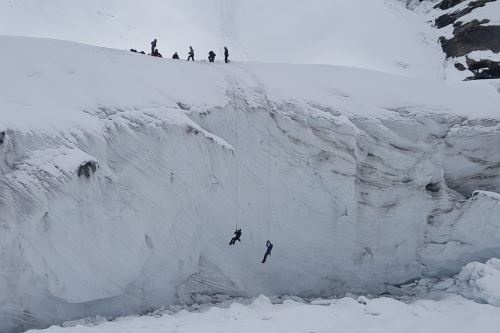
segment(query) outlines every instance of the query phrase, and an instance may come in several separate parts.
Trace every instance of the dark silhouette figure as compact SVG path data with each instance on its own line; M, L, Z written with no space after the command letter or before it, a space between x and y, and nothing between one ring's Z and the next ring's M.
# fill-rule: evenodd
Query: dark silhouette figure
M155 49L152 55L152 56L162 58L161 52L160 54L158 50L159 49Z
M154 56L157 44L157 39L154 39L151 43L151 55L153 55Z
M188 47L190 48L190 50L188 54L188 58L187 61L191 60L190 59L194 62L194 51L192 47L193 46Z
M172 57L172 59L180 59L178 54L179 53L175 52Z
M225 61L226 65L229 61L229 52L227 47L224 47L224 51Z
M271 252L273 248L273 244L268 240L266 243L267 250L266 251L264 257L262 261L262 263L265 263L267 259L267 257L271 255Z
M215 55L214 51L210 51L209 54L208 58L209 62L213 62L215 61L216 53Z
M241 242L240 236L241 238L242 233L241 229L236 229L236 231L234 233L235 235L231 240L229 244L230 245L234 245L236 241L240 241Z

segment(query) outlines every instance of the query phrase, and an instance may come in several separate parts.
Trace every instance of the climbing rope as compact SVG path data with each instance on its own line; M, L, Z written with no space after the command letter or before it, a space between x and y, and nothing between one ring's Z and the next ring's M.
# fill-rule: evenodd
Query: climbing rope
M235 219L236 229L234 230L238 230L239 220L239 171L238 173L239 166L238 143L238 127L239 123L238 119L236 103L236 99L234 93L233 94L233 101L235 120L234 118L235 126L235 213Z
M270 206L271 180L271 137L272 139L271 130L271 121L272 115L269 100L267 100L268 110L268 154L267 177L267 240L271 239L270 238L270 221L271 217Z

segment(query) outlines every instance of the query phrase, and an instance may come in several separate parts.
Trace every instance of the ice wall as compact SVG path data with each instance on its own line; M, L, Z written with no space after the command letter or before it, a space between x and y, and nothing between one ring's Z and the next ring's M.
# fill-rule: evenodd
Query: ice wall
M17 87L3 86L0 156L0 330L18 330L89 315L116 315L141 312L162 305L193 300L194 295L224 294L250 296L261 293L309 296L340 294L347 291L383 293L388 285L398 285L423 275L439 277L458 272L463 264L473 260L481 261L500 255L499 209L495 195L471 194L476 188L500 193L500 127L496 108L498 95L482 88L448 85L359 70L324 66L187 64L66 43L30 40L2 39L3 44L30 49L49 42L45 56L29 61L4 59L6 73L24 73L20 86L36 89L23 94ZM270 194L270 238L276 246L267 265L260 264L267 238L267 190ZM231 248L227 245L235 227L236 212L243 231L242 242ZM56 48L64 46L70 60L58 59ZM99 66L92 75L86 74L91 65ZM239 190L236 194L236 170Z

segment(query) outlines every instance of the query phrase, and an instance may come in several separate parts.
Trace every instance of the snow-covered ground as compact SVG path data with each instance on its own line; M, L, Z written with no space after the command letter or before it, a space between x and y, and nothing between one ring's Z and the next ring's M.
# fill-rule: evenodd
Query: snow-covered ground
M443 77L443 54L437 41L438 35L423 17L405 8L403 2L396 0L316 0L304 6L303 2L286 0L168 0L149 0L145 1L125 0L14 0L0 1L0 35L16 35L70 40L94 45L126 49L134 48L149 52L150 42L154 37L159 39L158 47L164 56L170 57L176 50L185 60L189 44L194 47L197 59L206 59L208 51L215 50L221 59L224 44L228 46L233 60L286 63L327 64L358 67L415 76Z
M289 299L280 304L272 304L266 296L260 296L249 305L234 303L227 308L213 307L200 312L190 312L185 310L172 314L158 314L151 316L121 318L111 322L104 322L97 324L81 322L69 323L72 327L54 327L40 331L28 331L32 333L119 333L127 332L137 333L180 332L185 333L230 332L251 333L256 332L271 333L280 332L285 333L308 332L323 333L338 332L399 333L440 333L445 332L462 333L477 332L492 333L497 332L500 324L500 308L473 302L458 296L450 297L440 301L420 300L407 304L391 298L360 299L346 298L331 300L317 300L307 304Z
M423 283L418 283L417 288L422 292L432 296L437 300L423 299L417 300L413 297L402 297L403 301L388 297L372 298L351 296L338 299L314 299L306 301L297 297L288 296L270 299L261 295L252 301L241 299L237 301L225 300L211 306L207 303L184 307L172 306L167 310L156 310L145 316L135 316L119 318L109 321L104 317L87 318L64 323L45 330L32 330L31 333L91 333L95 332L112 333L132 332L136 333L177 332L191 333L202 332L294 332L373 332L394 333L405 332L440 333L444 331L453 332L497 332L500 321L500 259L491 259L485 264L474 262L465 266L457 276L440 282L427 288L422 288ZM206 300L215 301L216 297ZM470 299L478 300L478 304ZM461 294L468 298L456 295Z

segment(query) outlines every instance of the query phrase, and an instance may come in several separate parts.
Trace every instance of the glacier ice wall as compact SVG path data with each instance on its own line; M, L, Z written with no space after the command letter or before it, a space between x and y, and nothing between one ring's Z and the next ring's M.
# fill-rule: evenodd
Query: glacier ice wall
M0 146L0 329L22 329L94 314L110 316L143 311L173 302L189 302L193 295L223 293L236 296L294 294L303 296L330 295L350 291L383 293L388 285L399 285L423 275L439 277L458 272L467 261L482 261L500 255L500 207L496 196L473 190L500 192L500 122L491 116L471 113L470 118L452 104L438 109L428 81L417 85L421 95L405 97L422 103L401 102L401 96L387 91L410 91L415 83L410 79L351 69L300 66L235 64L233 68L177 65L169 62L170 76L196 78L198 70L221 85L222 103L205 104L194 101L215 100L201 86L181 103L152 103L148 106L116 106L116 100L136 96L122 93L125 83L115 90L106 72L97 80L108 93L97 105L81 107L82 124L52 129L27 128L22 120L2 123L0 131L6 131ZM109 61L130 76L128 61L140 65L140 58L101 51L103 62ZM270 237L275 246L268 265L260 264L267 238L267 190L270 194ZM242 242L231 248L227 246L235 226L236 213L243 231ZM150 94L141 90L141 99L172 97L173 85ZM70 112L72 104L61 99L61 112ZM292 76L303 80L303 87L286 81ZM41 95L60 94L40 85ZM476 98L474 89L452 91L468 92ZM237 170L239 192L235 193ZM179 92L189 84L182 82ZM315 94L325 89L327 95Z
M400 284L422 275L439 276L455 272L468 261L486 259L500 252L500 228L498 199L480 195L467 199L463 194L476 176L480 187L485 171L490 171L488 188L498 189L498 174L491 174L498 163L498 123L481 124L481 130L457 118L399 115L390 119L351 119L331 111L314 108L314 116L306 116L292 105L272 105L270 233L275 249L268 266L259 263L267 236L267 104L249 106L241 96L226 108L192 112L162 109L118 112L109 122L106 132L98 134L40 137L32 133L7 132L7 138L2 147L1 225L2 311L8 322L48 322L78 315L101 313L115 314L187 299L192 293L211 294L254 295L258 293L312 295L333 294L350 290L383 292L386 284ZM233 248L226 246L235 223L235 159L239 160L239 219L244 241ZM94 160L99 166L89 177L78 175L78 166ZM466 156L467 149L485 151L481 158ZM234 150L236 117L238 126L238 151ZM177 114L174 122L164 115L169 113Z

